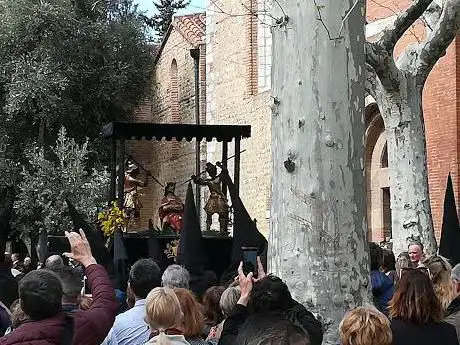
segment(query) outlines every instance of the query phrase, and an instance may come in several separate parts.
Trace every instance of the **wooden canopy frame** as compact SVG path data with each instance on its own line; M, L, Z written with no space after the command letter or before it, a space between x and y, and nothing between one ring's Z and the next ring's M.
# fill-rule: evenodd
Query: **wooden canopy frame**
M216 140L222 143L222 165L227 168L228 152L228 143L235 140L235 145L234 184L239 194L240 172L241 140L247 138L251 137L251 126L247 125L212 125L190 124L168 124L116 122L112 122L102 127L101 136L107 139L111 139L112 144L111 151L111 172L110 195L111 201L115 200L118 190L118 195L121 196L118 200L120 207L124 203L124 178L125 140L155 140L160 141L165 140L169 141L174 140L180 141L185 140L190 142L194 140L199 141L205 140L210 141ZM223 192L227 194L227 188L223 185ZM117 183L117 162L119 167L118 172L118 186Z

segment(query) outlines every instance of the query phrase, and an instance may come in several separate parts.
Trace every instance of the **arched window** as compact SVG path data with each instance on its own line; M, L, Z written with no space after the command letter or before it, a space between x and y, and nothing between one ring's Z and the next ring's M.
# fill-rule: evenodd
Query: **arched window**
M180 123L180 113L179 90L178 71L177 62L174 58L171 63L170 74L170 78L169 97L170 105L171 123ZM175 141L171 141L171 160L177 159L179 152L179 146L180 148L179 142Z

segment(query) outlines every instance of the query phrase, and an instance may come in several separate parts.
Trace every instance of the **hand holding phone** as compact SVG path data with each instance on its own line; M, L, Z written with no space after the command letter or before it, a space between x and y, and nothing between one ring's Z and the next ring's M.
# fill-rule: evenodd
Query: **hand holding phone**
M258 265L257 260L258 248L254 247L242 247L243 253L243 271L245 275L249 274L251 272L253 273L253 277L257 279L258 277Z

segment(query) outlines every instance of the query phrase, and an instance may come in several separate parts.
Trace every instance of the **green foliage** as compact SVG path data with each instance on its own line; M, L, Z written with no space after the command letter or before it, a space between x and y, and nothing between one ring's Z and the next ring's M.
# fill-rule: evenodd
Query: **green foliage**
M69 216L65 200L69 199L84 216L88 219L94 218L96 214L96 208L106 202L109 178L108 173L104 170L99 171L94 169L88 173L86 166L86 162L88 155L88 141L80 145L67 136L66 130L63 128L59 131L56 143L51 149L51 158L45 157L43 149L37 147L27 153L28 165L22 171L22 181L19 186L19 192L14 206L16 217L14 221L15 228L24 236L32 232L36 234L43 231L50 233L58 233L71 228L71 220Z
M91 141L97 141L101 126L107 122L128 117L138 103L146 94L150 80L152 65L151 48L148 43L149 38L142 17L130 0L99 1L93 0L2 0L0 7L0 120L8 132L9 137L22 148L42 139L48 145L53 143L61 126L66 126L70 136L81 142L87 136ZM40 123L45 126L45 138L39 138Z
M149 26L150 26L155 30L158 35L160 40L164 37L172 21L173 16L177 13L178 10L186 8L189 4L191 0L160 0L157 2L154 1L154 4L159 14L154 15L148 22Z

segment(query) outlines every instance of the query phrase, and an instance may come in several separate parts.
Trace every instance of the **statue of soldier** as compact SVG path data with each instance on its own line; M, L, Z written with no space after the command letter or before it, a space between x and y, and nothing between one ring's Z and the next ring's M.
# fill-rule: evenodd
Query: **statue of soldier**
M225 195L222 191L222 173L218 175L216 166L208 162L206 165L206 171L210 177L208 178L201 178L194 175L193 174L192 179L197 185L209 187L210 196L204 208L207 215L206 223L208 232L210 230L212 223L212 217L215 213L219 215L220 231L223 235L228 233L228 226L229 210L228 201Z

